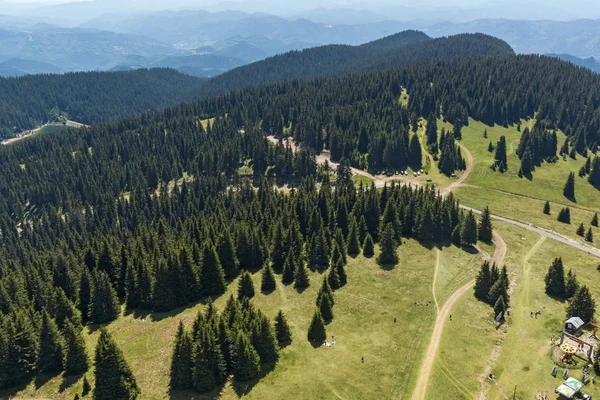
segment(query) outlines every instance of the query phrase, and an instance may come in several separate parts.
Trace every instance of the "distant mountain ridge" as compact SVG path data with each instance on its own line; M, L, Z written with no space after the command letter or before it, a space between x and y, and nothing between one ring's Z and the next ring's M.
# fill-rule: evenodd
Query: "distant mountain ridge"
M420 32L414 31L406 31L359 46L331 45L290 52L234 69L207 81L202 88L203 96L217 94L245 87L258 86L293 79L303 79L377 70L435 60L441 61L478 56L514 55L514 51L505 41L482 34L468 34L432 39Z

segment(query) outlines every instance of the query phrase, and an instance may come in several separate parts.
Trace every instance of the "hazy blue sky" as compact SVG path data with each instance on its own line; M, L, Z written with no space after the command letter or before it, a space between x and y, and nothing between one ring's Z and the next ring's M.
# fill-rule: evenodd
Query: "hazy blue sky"
M143 12L169 9L194 8L204 8L211 11L234 10L253 12L259 11L281 15L291 16L317 8L346 8L369 11L391 19L451 19L465 20L500 17L515 19L553 19L562 20L578 18L600 18L600 1L596 0L430 0L306 0L299 1L280 0L98 0L92 1L95 12ZM15 10L31 9L34 3L44 5L77 2L73 0L0 0L0 13L11 13ZM83 12L83 8L79 7L77 12Z

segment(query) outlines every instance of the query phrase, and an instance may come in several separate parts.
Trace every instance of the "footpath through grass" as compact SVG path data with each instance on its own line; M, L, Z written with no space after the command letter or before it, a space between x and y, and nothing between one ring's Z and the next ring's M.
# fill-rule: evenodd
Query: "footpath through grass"
M228 383L219 395L223 399L237 399L241 395L249 399L380 398L410 398L423 354L429 341L436 315L431 289L436 261L436 249L424 246L413 240L407 240L399 249L400 262L394 269L382 269L373 259L350 258L347 266L348 284L335 293L334 320L327 327L328 336L336 335L336 347L314 349L306 340L306 334L315 306L316 297L323 276L318 273L310 273L311 286L300 295L290 286L285 286L278 282L276 291L268 295L259 294L260 272L253 276L257 293L252 302L272 319L281 308L290 323L294 340L292 345L282 350L279 363L258 382L251 382L247 392ZM121 317L107 327L122 350L142 390L142 399L190 398L201 399L214 397L220 393L201 396L196 393L168 393L168 378L173 339L179 319L189 326L198 312L204 308L203 303L169 313L155 314L137 312ZM481 254L471 254L455 247L442 249L443 258L439 267L436 292L441 302L463 281L472 279L475 267L480 264ZM21 398L34 398L73 399L76 393L81 394L82 379L66 384L61 376L49 377L20 389L16 394ZM89 354L93 356L98 330L87 328L84 333ZM229 294L237 292L237 281L229 286L228 293L215 301L216 307L221 311ZM89 371L87 375L93 386L93 372Z
M562 381L549 375L553 364L549 356L551 335L561 330L565 319L565 304L550 298L544 293L544 277L551 262L556 257L562 256L566 268L572 268L577 274L579 282L589 286L595 298L600 299L600 273L595 269L600 261L596 258L549 239L544 239L539 235L505 223L495 222L496 229L503 237L508 246L507 256L505 261L513 284L511 304L511 313L506 325L498 330L494 328L493 313L491 307L476 300L472 293L460 299L453 310L453 321L447 323L437 359L434 367L428 399L480 399L505 400L504 395L512 396L516 384L518 399L533 399L537 393L544 391L551 396ZM583 392L600 396L600 386L587 385ZM497 377L497 385L483 378L491 372ZM531 318L530 313L540 310L542 314L537 318ZM581 380L581 371L574 371L571 375Z

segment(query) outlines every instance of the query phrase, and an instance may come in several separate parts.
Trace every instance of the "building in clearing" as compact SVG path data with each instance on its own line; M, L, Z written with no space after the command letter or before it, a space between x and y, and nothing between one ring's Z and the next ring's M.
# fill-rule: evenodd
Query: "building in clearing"
M581 318L577 317L572 317L565 322L565 330L570 333L574 333L580 330L585 324L583 320Z

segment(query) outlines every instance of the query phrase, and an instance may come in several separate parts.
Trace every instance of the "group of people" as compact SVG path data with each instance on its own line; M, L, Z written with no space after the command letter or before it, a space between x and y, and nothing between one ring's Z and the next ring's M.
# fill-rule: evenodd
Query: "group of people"
M541 311L539 310L535 312L532 311L530 314L530 317L533 318L535 317L537 320L538 315L541 315Z
M336 345L336 341L334 336L332 334L332 341L330 342L326 340L323 342L323 346L327 347L331 347Z

